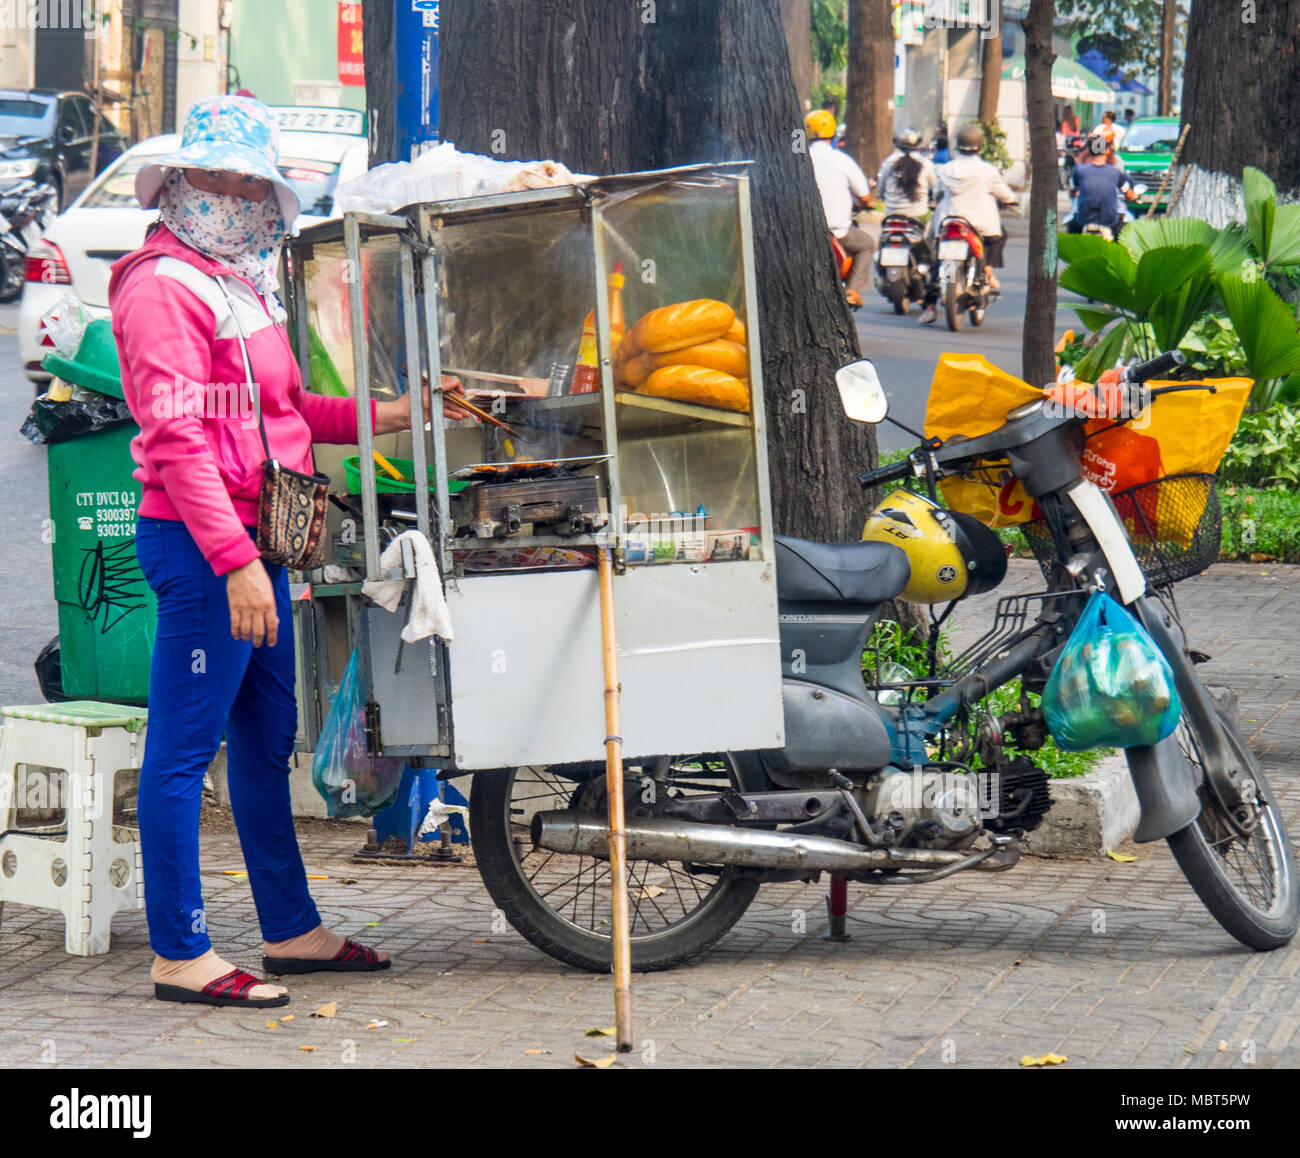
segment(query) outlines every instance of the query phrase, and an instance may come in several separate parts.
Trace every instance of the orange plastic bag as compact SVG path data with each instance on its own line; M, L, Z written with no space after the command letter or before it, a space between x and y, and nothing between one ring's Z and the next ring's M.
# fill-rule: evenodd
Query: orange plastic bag
M1206 379L1217 391L1192 391L1162 396L1132 423L1120 427L1105 417L1088 421L1082 463L1085 476L1107 492L1116 493L1172 475L1215 473L1248 401L1254 381L1242 378ZM1170 487L1150 487L1123 500L1119 508L1132 536L1189 546L1202 516L1208 496L1189 501L1195 489ZM1174 383L1151 382L1153 388ZM1107 372L1098 386L1106 386Z

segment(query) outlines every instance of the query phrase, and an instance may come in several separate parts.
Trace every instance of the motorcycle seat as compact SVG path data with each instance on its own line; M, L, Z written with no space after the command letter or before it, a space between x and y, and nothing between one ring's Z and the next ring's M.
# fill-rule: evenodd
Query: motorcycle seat
M891 544L876 542L820 543L776 535L776 564L778 599L788 602L879 604L900 594L910 580L910 562L903 550Z

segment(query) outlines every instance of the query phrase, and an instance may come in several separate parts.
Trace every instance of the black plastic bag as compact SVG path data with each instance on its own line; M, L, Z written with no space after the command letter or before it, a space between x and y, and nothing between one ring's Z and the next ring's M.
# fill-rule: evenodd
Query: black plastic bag
M61 679L61 655L60 636L56 635L40 651L35 661L34 668L42 694L47 702L65 702L70 699L63 691Z
M90 391L82 391L67 401L54 401L44 396L36 398L27 417L19 432L32 443L48 445L72 440L133 419L126 401Z

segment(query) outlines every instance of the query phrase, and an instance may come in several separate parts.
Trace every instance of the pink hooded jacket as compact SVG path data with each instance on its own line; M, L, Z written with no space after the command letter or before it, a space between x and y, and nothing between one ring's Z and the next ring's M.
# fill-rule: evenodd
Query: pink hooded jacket
M142 432L130 444L143 490L139 515L183 522L218 576L257 559L258 551L246 528L256 526L261 463L266 459L248 388L234 320L242 324L272 456L288 469L312 473L312 442L352 444L357 441L357 408L351 398L328 398L306 392L284 327L275 324L265 302L251 284L180 240L160 224L140 248L113 264L109 292L113 330L119 351L125 399ZM220 275L233 301L233 311L214 280Z

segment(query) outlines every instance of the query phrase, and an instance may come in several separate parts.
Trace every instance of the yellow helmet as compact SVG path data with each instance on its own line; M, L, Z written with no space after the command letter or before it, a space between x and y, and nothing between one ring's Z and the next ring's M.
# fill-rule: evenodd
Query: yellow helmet
M924 496L902 489L889 494L872 512L864 527L862 539L890 543L902 548L911 563L911 577L901 596L904 600L926 604L946 602L993 589L1006 574L1006 554L996 534L972 516L946 509Z
M837 131L837 123L835 117L829 110L820 109L809 113L805 116L804 123L807 135L811 140L824 139L833 139Z

